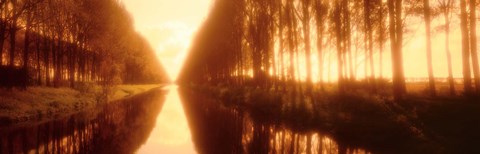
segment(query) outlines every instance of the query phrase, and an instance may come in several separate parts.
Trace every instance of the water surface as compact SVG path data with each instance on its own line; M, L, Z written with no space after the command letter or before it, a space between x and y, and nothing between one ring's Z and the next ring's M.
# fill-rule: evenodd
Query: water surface
M178 86L168 86L169 93L166 95L166 99L161 112L156 119L156 123L145 144L144 144L138 149L137 153L196 153L194 146L191 139L191 134L178 92Z
M320 132L310 132L293 130L280 123L260 121L253 120L248 113L235 107L226 107L220 101L185 88L179 88L175 86L170 86L163 89L156 89L122 101L110 103L104 106L100 106L98 110L79 113L68 117L47 122L20 126L0 128L0 153L188 153L203 153L207 154L226 153L368 153L364 150L340 145L328 135Z

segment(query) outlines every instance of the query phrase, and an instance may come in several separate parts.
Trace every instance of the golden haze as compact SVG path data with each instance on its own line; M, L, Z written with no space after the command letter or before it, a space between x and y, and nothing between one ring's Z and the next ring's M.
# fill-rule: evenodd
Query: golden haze
M136 30L146 37L156 51L159 58L165 67L171 79L175 79L177 76L188 52L190 43L196 32L208 14L213 0L124 0L123 3L134 19ZM412 32L405 34L405 43L403 51L404 57L405 76L408 78L422 78L427 77L427 68L425 46L425 38L424 23L415 18L408 19L407 27ZM446 57L446 53L444 49L445 39L443 32L434 32L432 40L433 66L435 77L442 78L448 77ZM454 17L452 23L452 27L450 43L450 49L452 56L453 74L455 78L462 77L461 50L461 39L458 19ZM389 48L386 46L383 57L384 65L382 71L384 77L391 77L391 66ZM327 75L330 74L332 81L336 79L336 66L333 65L330 73L326 73L324 79L327 80ZM360 63L356 72L358 77L364 77L364 65ZM432 27L440 26L444 22L442 18L438 17L432 21ZM378 51L375 51L375 62L379 62L379 56ZM375 70L377 77L379 74L379 65L375 65ZM318 72L314 65L313 72L316 77ZM302 78L305 78L305 70L301 70ZM318 60L314 58L313 64Z

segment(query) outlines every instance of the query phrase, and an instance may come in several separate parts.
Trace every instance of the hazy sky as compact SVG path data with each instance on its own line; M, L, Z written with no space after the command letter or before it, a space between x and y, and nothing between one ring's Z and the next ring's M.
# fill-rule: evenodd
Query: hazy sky
M207 15L211 6L211 0L123 0L126 7L132 15L135 22L136 30L146 37L159 56L164 66L172 79L176 78L185 58L192 37L203 22ZM423 22L419 22L418 19L413 19L416 25L408 24L410 33L405 34L405 45L403 50L405 73L406 77L427 77L427 66L425 48L425 35ZM444 33L440 32L434 32L432 38L433 48L432 46L434 72L436 77L447 77L447 67L446 56L444 48ZM454 77L462 77L461 58L460 33L457 22L452 23L451 48ZM386 77L391 76L391 63L390 50L387 43L385 47L383 75ZM435 18L432 27L435 27L443 23L443 18ZM359 63L359 68L357 71L359 77L363 77L363 63ZM377 49L375 49L375 64L379 61ZM376 64L375 70L378 75L379 65ZM317 74L316 68L313 75ZM361 53L364 49L359 49ZM331 73L334 77L336 73Z
M203 22L209 11L211 4L211 0L122 0L128 10L134 18L136 30L148 39L152 47L156 50L159 57L170 76L172 80L177 76L187 52L192 37Z

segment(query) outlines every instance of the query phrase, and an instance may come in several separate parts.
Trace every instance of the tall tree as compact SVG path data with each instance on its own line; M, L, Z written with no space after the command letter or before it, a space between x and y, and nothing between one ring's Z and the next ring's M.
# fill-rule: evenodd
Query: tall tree
M369 77L371 85L375 86L375 82L374 81L375 75L373 59L373 24L372 19L373 5L373 1L369 0L364 0L364 14L365 34L365 45L366 43L365 57L369 56L367 57L369 58L365 58L365 66L367 69L367 62L368 64L370 73L370 77ZM366 73L365 76L369 76Z
M323 40L324 38L325 24L323 21L325 21L327 10L326 4L321 0L316 0L315 3L315 17L316 21L317 39L317 47L318 63L319 75L318 73L319 79L319 85L322 90L323 88L323 71L324 73L323 66L324 63L323 58L324 53L323 51L324 45Z
M153 50L147 47L146 42L134 32L132 21L128 13L119 1L113 0L106 0L102 1L92 0L1 0L0 4L0 65L7 64L9 68L3 69L0 75L14 74L20 77L28 76L38 84L44 83L49 87L53 78L54 86L68 86L67 80L73 88L74 82L104 82L108 80L121 80L121 74L131 70L124 69L121 65L127 64L139 71L135 73L138 79L129 80L129 83L138 82L158 82L165 81L161 74L153 73L152 69L162 69L152 54ZM8 73L15 71L17 66L22 67L24 74ZM4 53L3 42L9 42L8 53ZM98 61L110 62L110 66L101 66ZM125 59L144 59L132 62ZM35 70L35 72L28 72L28 70ZM140 45L143 48L135 48Z
M478 59L477 48L476 23L477 19L476 14L476 9L477 5L476 0L470 0L470 5L469 3L470 9L470 46L471 52L472 66L475 84L476 94L479 95L480 95L480 72L479 63Z
M428 70L429 86L429 93L431 96L435 96L436 95L435 84L435 80L433 70L432 61L431 32L431 11L430 4L429 0L423 0L423 5L425 25L426 35L426 43L427 63Z
M389 24L390 38L391 46L392 66L392 70L393 86L394 96L396 100L401 100L406 92L405 77L404 78L403 61L402 49L403 41L403 31L402 8L402 0L387 0L389 13Z
M386 26L386 18L385 14L387 13L385 7L386 7L383 1L384 0L376 0L378 8L377 10L378 12L376 13L377 29L377 40L379 47L379 59L378 63L379 67L379 77L382 78L383 78L383 58L384 46L387 39L386 37L387 33Z
M304 47L305 51L306 69L307 75L306 79L307 85L306 84L307 92L307 93L311 93L312 91L313 84L312 80L311 53L310 31L311 9L312 4L311 0L302 0L302 16L301 18L303 27Z
M6 18L7 13L6 4L7 6L6 0L2 0L1 2L0 0L0 66L3 65L3 57L4 43L6 38L6 34L7 26L8 26Z
M11 13L9 32L10 45L9 56L9 66L12 67L14 66L15 53L16 49L16 34L18 30L17 22L18 20L18 16L21 14L17 12L19 11L17 0L11 0L10 4L11 6L11 10L10 15Z
M345 50L344 49L344 38L342 17L343 15L343 4L347 0L337 0L334 5L333 12L331 19L333 23L334 32L335 36L337 53L337 63L338 71L337 69L338 77L338 85L340 92L341 92L345 91L344 74L344 62L343 55Z
M438 0L440 10L443 15L445 24L445 50L447 58L448 71L448 75L449 91L451 95L455 95L455 86L453 77L452 66L452 62L449 44L450 44L450 27L452 12L454 5L455 0Z
M468 21L468 15L466 9L466 1L464 0L460 0L460 7L461 11L460 15L461 23L460 23L462 38L462 57L463 69L464 89L464 93L467 95L471 95L473 92L471 77L470 66L470 42L469 38Z

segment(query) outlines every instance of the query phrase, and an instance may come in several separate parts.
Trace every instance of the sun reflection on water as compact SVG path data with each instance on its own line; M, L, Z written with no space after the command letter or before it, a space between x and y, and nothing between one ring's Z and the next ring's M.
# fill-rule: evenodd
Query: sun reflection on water
M169 92L167 95L166 100L161 112L157 118L155 126L149 137L147 141L137 152L138 153L196 153L194 146L191 139L191 134L188 125L186 117L177 90L178 86L168 86Z

